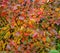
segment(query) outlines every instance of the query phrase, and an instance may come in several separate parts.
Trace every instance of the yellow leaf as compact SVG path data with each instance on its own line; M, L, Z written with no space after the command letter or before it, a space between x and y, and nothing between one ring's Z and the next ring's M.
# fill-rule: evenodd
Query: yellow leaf
M56 8L55 11L59 11L60 9L60 8Z
M9 38L10 34L10 32L7 32L5 36L3 37L6 38L4 39Z

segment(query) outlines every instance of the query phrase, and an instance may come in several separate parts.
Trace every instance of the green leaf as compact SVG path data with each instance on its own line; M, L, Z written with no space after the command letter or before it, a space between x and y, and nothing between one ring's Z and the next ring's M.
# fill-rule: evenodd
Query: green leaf
M58 53L60 52L56 50L52 50L48 53Z
M46 39L47 42L51 42L50 38L48 36Z

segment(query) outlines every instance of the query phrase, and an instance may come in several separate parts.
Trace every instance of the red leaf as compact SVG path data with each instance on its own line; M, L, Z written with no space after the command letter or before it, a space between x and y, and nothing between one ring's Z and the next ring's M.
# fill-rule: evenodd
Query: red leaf
M39 15L42 15L44 13L40 11L41 12L36 13Z
M6 16L7 12L3 12L2 11L1 16Z
M38 36L37 31L35 34L34 32L33 38L37 38Z
M29 36L29 33L24 33L24 36Z

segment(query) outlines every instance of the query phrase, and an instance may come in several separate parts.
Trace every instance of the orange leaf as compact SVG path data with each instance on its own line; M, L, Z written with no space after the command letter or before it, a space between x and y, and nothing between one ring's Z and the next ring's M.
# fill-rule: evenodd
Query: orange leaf
M20 12L20 10L16 10L13 12L18 13Z
M47 2L45 1L47 0L42 0L43 3Z
M19 3L21 3L25 0L18 0Z
M29 24L30 29L31 28L33 28L35 27L31 24Z
M35 2L39 2L39 0L35 0Z
M44 42L46 42L46 37L43 37L42 40Z
M53 2L55 0L50 0L50 2Z
M32 49L34 45L32 44L30 44L30 46Z

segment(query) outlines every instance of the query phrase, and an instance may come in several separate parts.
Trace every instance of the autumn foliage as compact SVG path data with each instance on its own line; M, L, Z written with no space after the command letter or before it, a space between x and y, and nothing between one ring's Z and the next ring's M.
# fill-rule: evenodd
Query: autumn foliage
M5 51L9 53L9 52L14 53L55 53L53 52L58 53L60 52L60 0L1 0L0 3L0 51Z

